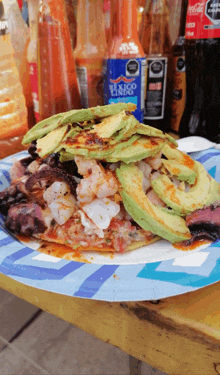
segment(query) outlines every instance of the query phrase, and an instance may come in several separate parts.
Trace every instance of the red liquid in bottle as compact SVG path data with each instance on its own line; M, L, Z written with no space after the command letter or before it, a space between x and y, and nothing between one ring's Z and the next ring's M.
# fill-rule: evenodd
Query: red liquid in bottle
M39 107L40 121L52 115L73 109L77 109L81 108L81 100L78 85L69 29L64 7L64 3L60 0L53 1L49 0L42 0L39 13L38 36L39 79Z

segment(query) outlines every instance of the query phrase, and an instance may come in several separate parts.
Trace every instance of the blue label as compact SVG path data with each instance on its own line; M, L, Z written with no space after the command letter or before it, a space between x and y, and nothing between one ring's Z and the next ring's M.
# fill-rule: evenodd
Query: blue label
M144 109L145 91L146 58L133 58L131 59L109 59L105 61L104 68L104 98L105 104L118 103L118 102L133 103L137 106L136 110L133 114L137 119L138 121L143 122Z

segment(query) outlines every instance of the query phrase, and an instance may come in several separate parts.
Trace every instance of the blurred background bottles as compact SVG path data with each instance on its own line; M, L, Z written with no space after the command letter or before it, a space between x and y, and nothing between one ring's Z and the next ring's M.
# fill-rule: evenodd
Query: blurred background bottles
M143 121L144 100L145 92L145 73L146 61L143 49L138 38L137 27L137 4L136 0L111 0L111 33L107 51L106 54L104 71L105 75L104 80L104 94L105 104L108 104L120 102L131 102L137 105L137 108L133 115L140 121Z
M38 122L39 120L39 104L38 81L38 61L37 57L38 39L38 1L34 0L28 0L28 17L30 29L30 41L28 47L27 54L27 58L29 65L29 70L31 85L31 90L33 102L34 109L35 121Z
M64 0L40 0L39 5L38 40L39 96L39 116L41 120L57 113L64 112L73 109L77 109L81 108L81 102L72 47L72 43L66 13Z
M146 91L144 117L144 123L148 125L153 126L162 130L166 130L170 127L171 111L172 77L173 73L172 66L172 55L171 50L172 44L169 29L169 8L166 0L147 0L143 13L141 22L139 35L141 43L147 59L147 70Z
M0 0L0 79L0 158L4 157L15 152L19 151L24 148L21 145L21 141L28 128L27 114L27 110L23 93L23 87L21 83L18 68L15 61L14 54L14 50L11 41L11 37L8 30L8 24L4 12L4 7L2 1Z
M20 10L18 4L17 0L3 0L5 11L5 15L8 22L8 27L11 37L11 41L14 51L14 56L16 64L18 68L19 73L21 82L23 87L23 91L25 98L28 111L28 123L30 128L35 124L33 104L31 92L31 86L27 56L27 49L29 44L30 38L29 29L23 18Z
M176 133L178 133L181 119L184 111L186 99L186 75L185 52L185 26L188 0L182 0L179 31L178 36L172 48L173 66L173 77L172 96L171 107L172 111L171 122L171 129Z
M80 88L82 100L82 104L84 108L100 105L104 105L103 88L103 59L105 54L106 48L105 24L103 11L102 0L78 0L77 17L78 22L77 25L77 44L74 53L77 68L77 72Z

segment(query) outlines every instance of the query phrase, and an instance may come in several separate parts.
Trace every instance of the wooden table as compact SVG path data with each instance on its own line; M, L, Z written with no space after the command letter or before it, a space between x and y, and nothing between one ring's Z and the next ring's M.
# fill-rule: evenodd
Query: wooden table
M142 361L171 375L213 375L220 374L220 282L190 293L153 302L148 301L136 302L111 303L65 296L29 287L1 274L0 279L0 287L50 313L74 325L107 343L114 345L130 355Z

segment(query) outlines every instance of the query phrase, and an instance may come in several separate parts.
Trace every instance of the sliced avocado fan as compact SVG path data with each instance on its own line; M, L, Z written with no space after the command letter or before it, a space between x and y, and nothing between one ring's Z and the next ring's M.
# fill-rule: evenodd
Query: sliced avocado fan
M62 118L54 116L51 119L51 126L55 128L45 135L44 132L49 130L45 123L43 129L39 128L40 124L44 123L44 121L38 124L27 133L30 135L32 130L32 136L41 133L37 140L37 153L42 158L46 158L49 154L57 152L60 154L60 160L71 160L71 153L73 160L75 155L80 155L89 158L94 158L98 160L105 160L109 162L113 162L122 161L126 163L139 161L147 157L155 156L163 147L167 142L176 146L175 141L168 135L159 130L147 126L145 131L145 125L139 123L137 119L129 112L123 109L118 114L117 111L122 107L110 105L108 106L90 108L90 112L87 111L86 114L91 113L95 116L105 114L105 117L98 119L98 123L90 122L85 120L86 116L83 117L81 111L74 111L74 116L70 117L69 112L65 114L65 119L69 121L64 125L64 113ZM126 110L131 109L135 106L129 102L126 106ZM70 118L73 122L73 117L75 121L80 119L85 121L71 123ZM23 144L31 137L25 136ZM58 118L59 126L54 122ZM112 115L113 109L116 114ZM50 119L48 119L48 124L50 124Z
M142 188L143 174L133 163L128 165L123 164L116 170L116 174L122 186L120 193L126 210L139 225L144 229L164 238L173 243L183 241L190 238L191 236L190 232L186 225L185 220L177 215L171 214L151 203L145 194Z
M23 139L22 144L27 144L33 141L42 137L58 127L65 124L70 123L74 123L88 121L105 117L117 114L123 110L127 111L132 112L136 109L136 105L129 103L115 103L117 104L112 104L104 106L99 106L86 109L74 110L62 113L57 114L39 122L27 132Z
M220 199L219 190L219 183L209 176L203 165L195 161L196 175L197 176L195 184L186 192L179 190L169 178L165 175L161 175L157 178L151 182L151 186L160 198L170 207L175 211L177 215L183 215L183 216L212 203Z

